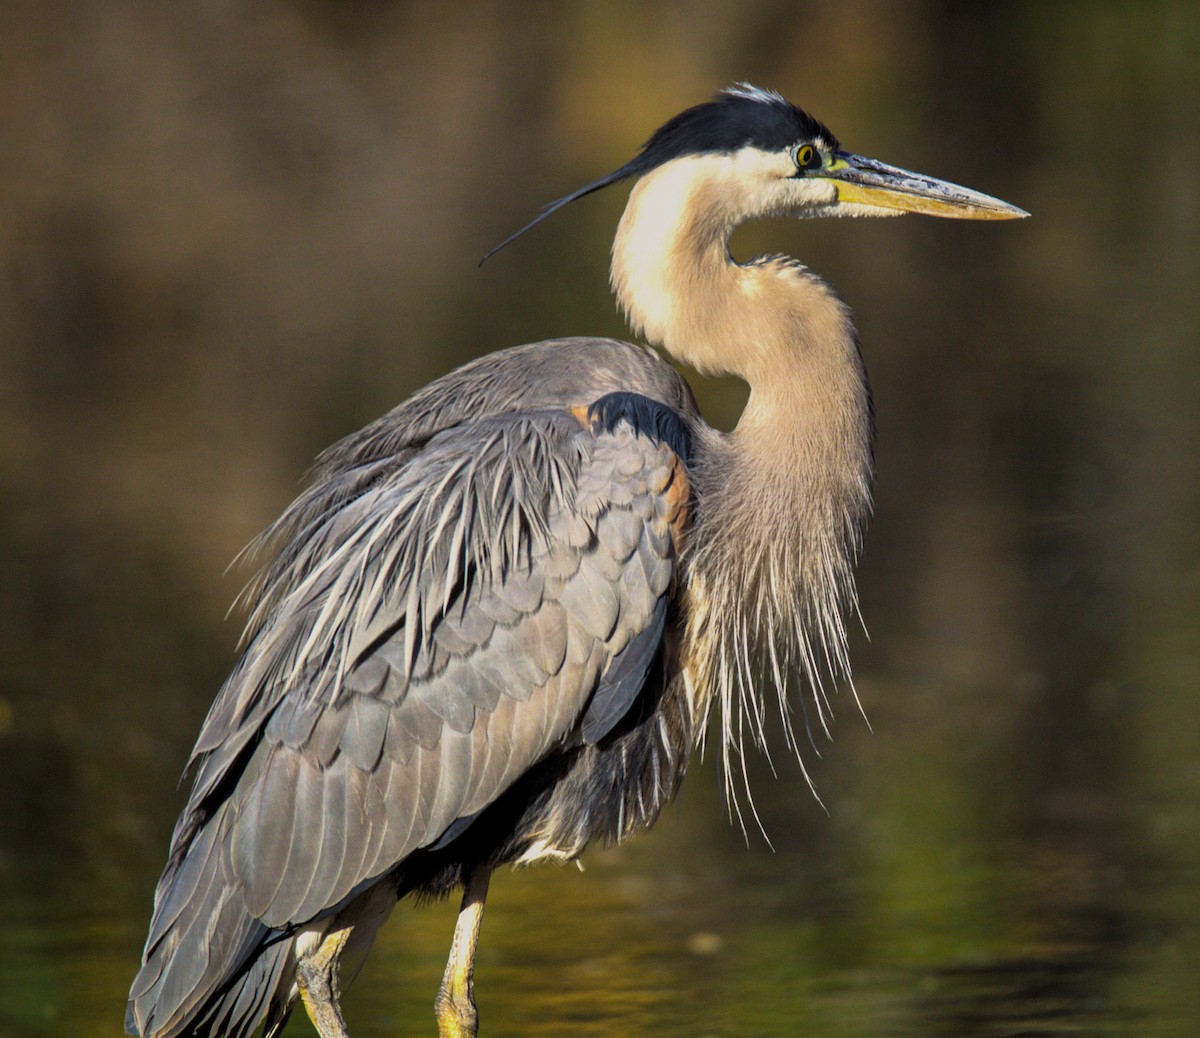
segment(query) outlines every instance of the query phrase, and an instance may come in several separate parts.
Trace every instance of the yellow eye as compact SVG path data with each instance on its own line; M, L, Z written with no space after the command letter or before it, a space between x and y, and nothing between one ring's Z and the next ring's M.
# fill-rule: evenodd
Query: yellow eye
M814 147L809 144L799 145L795 150L794 155L794 160L798 168L806 170L820 165L820 156Z

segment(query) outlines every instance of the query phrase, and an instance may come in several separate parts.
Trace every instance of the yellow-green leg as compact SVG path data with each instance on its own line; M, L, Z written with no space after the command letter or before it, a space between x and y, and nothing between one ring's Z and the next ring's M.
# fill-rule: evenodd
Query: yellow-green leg
M350 1038L340 1009L339 958L352 931L351 926L326 935L315 952L303 958L297 965L296 979L305 1007L314 1026L322 1038Z
M435 1001L435 1008L440 1038L475 1038L478 1031L478 1015L474 1000L473 987L474 960L491 871L490 867L480 865L467 876L462 904L456 924L451 951L444 976Z

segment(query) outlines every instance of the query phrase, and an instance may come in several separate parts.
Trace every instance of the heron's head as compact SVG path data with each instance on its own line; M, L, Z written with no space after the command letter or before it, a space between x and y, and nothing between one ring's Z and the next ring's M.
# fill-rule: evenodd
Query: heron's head
M882 216L913 212L962 219L1008 219L1028 216L1025 211L993 197L845 151L827 127L776 93L741 84L677 115L657 130L634 158L616 170L547 205L537 218L490 251L489 256L567 203L625 179L667 172L668 166L684 185L719 186L716 198L723 218L732 223L757 217L789 214L804 217L841 215Z

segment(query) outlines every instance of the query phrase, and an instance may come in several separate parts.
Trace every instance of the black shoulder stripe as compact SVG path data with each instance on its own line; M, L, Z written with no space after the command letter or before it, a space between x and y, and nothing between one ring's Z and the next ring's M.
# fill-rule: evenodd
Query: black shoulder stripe
M670 448L686 462L690 460L690 435L686 426L678 414L662 403L651 398L630 392L613 392L601 397L591 404L588 410L589 419L600 424L605 431L611 432L621 420L627 421L636 432Z

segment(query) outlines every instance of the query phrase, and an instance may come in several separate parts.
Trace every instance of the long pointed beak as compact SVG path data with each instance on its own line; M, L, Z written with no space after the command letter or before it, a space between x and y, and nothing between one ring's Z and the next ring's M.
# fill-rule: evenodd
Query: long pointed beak
M840 202L949 218L994 220L1023 218L1029 215L1026 211L993 197L950 183L908 171L865 157L839 151L833 161L818 175L836 185Z

